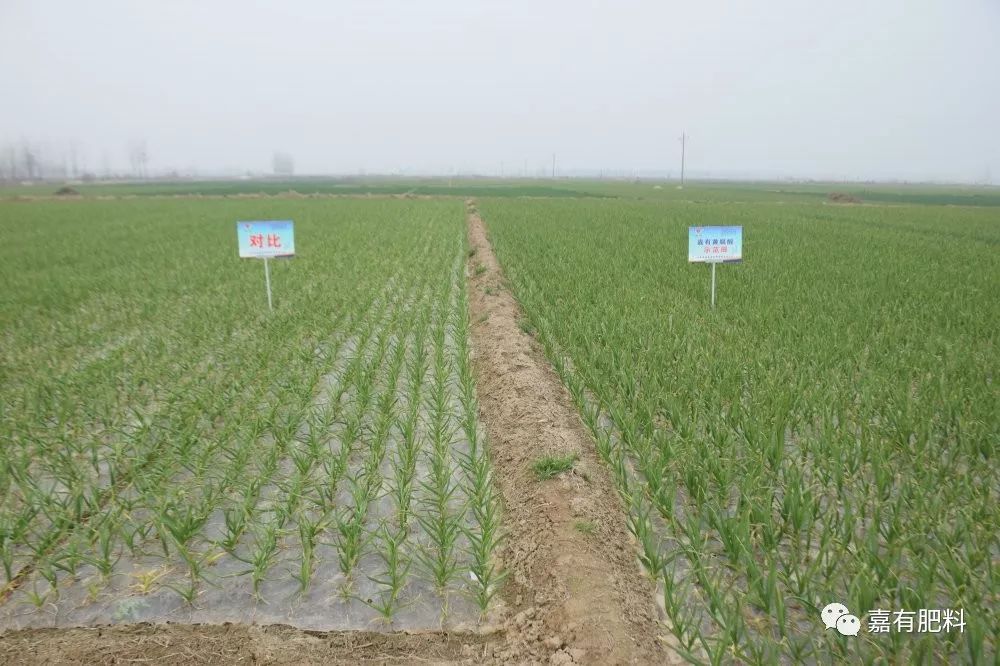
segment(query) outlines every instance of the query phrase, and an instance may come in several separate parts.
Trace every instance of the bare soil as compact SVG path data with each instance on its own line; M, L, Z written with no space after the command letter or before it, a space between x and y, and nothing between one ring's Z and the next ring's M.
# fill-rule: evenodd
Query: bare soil
M239 663L298 664L433 663L481 663L484 650L489 650L487 638L473 635L383 633L371 632L307 632L285 626L221 625L164 625L141 624L77 629L38 629L13 632L0 636L0 664L89 664L170 663L230 665Z
M858 204L863 203L861 199L851 194L839 192L832 192L827 195L827 200L832 203L849 204Z
M508 647L502 656L516 662L536 661L552 663L669 663L678 657L668 652L659 636L667 628L658 621L652 582L641 571L633 538L627 530L623 506L568 393L535 340L520 329L522 313L505 280L486 234L486 227L469 200L468 228L471 248L469 268L473 355L480 406L480 419L486 429L497 485L503 498L508 537L503 558L509 574L503 597L514 614L508 624ZM577 456L573 469L550 480L540 481L530 467L537 459L544 456Z

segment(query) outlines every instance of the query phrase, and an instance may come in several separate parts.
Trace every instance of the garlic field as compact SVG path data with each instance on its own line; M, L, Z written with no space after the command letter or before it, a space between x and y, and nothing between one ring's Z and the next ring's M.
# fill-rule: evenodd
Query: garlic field
M372 646L371 659L599 662L619 660L707 663L993 663L1000 640L1000 408L998 336L1000 317L1000 211L986 195L947 194L980 206L911 205L904 195L938 201L943 192L874 192L893 205L832 205L819 190L752 185L666 188L639 182L474 183L468 208L457 186L443 198L309 196L284 189L270 197L244 189L257 184L204 184L208 197L137 183L66 199L16 194L0 205L0 633L11 650L49 640L53 655L68 632L38 629L144 624L145 637L156 642L166 621L196 632L221 623L294 627L287 658L355 658L355 646ZM237 258L237 220L294 220L296 257L269 261L274 310L268 311L263 262ZM743 226L743 263L717 267L717 306L710 308L711 267L687 262L688 226ZM856 636L825 626L822 610L838 603L861 624ZM120 655L147 654L124 633Z
M495 553L501 531L499 511L479 423L469 352L464 213L460 201L260 201L134 200L7 205L0 211L3 339L0 481L0 629L145 621L282 623L320 630L384 627L435 629L476 624L492 606L502 576ZM276 310L267 312L262 262L236 258L237 219L294 219L298 256L270 262Z
M492 199L479 202L493 245L533 330L575 399L604 459L611 466L646 568L658 585L666 618L682 653L695 662L824 662L833 657L868 663L991 662L998 657L1000 593L1000 474L997 462L1000 422L998 330L1000 319L1000 226L995 209L616 201L517 201ZM686 263L687 227L705 225L743 225L744 263L719 267L717 309L709 309L710 267ZM821 623L820 610L831 602L843 603L866 627L856 639L841 636ZM917 630L921 610L956 613L951 624ZM878 611L892 613L887 632L872 629ZM912 613L910 629L895 620L895 611Z

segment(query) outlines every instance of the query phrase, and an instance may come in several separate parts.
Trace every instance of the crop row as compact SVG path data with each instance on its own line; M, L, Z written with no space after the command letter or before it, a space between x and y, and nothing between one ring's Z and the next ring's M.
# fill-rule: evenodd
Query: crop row
M232 203L158 203L140 208L120 203L79 205L91 226L81 230L67 209L30 207L56 240L9 272L24 284L37 262L48 266L51 280L28 286L21 298L35 301L34 315L13 326L17 344L6 364L10 407L2 422L10 449L0 468L0 550L6 583L4 614L9 625L177 618L197 620L270 619L324 628L366 626L373 618L424 627L486 611L501 579L494 553L500 536L498 508L478 422L469 357L461 207L451 204L303 202L296 223L300 257L272 265L277 310L262 308L261 265L235 260L234 220L248 214ZM52 266L56 257L80 251L73 273ZM218 244L178 245L175 239L201 235ZM208 211L226 219L224 226L203 221ZM56 332L31 345L45 327ZM162 219L144 219L152 208Z
M998 625L989 618L1000 597L997 569L1000 479L995 457L1000 420L996 356L998 301L988 295L1000 267L995 256L969 262L969 245L1000 241L987 211L799 206L742 207L591 202L494 202L481 206L500 260L547 353L568 386L617 481L645 564L663 591L665 610L682 651L693 661L808 661L856 653L864 662L956 660L983 662L996 656ZM963 609L966 626L946 633L867 633L852 642L822 627L819 611L830 602L841 602L864 620L869 610ZM707 266L686 264L687 226L743 224L746 263L719 269L719 308L709 309Z

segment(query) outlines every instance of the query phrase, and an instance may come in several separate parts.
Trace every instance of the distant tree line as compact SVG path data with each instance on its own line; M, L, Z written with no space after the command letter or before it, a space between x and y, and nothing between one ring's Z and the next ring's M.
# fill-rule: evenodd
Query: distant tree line
M145 140L130 141L126 149L129 166L128 173L113 172L109 158L105 152L100 169L88 168L84 153L75 141L57 149L48 145L23 139L19 141L0 144L0 181L69 180L91 180L114 177L149 178L149 152Z

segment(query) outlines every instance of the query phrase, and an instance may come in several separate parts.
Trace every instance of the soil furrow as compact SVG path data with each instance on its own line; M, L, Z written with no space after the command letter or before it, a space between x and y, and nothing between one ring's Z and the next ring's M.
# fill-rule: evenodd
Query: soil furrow
M623 506L570 397L538 345L521 327L522 313L505 280L473 202L469 200L468 227L470 243L469 271L473 353L480 407L480 419L487 432L497 485L503 497L507 538L502 558L509 575L503 597L511 613L507 625L507 644L497 657L505 661L559 663L681 663L662 641L667 628L658 621L652 581L640 571L633 539L627 530ZM548 480L538 480L531 465L542 456L576 456L574 468Z

